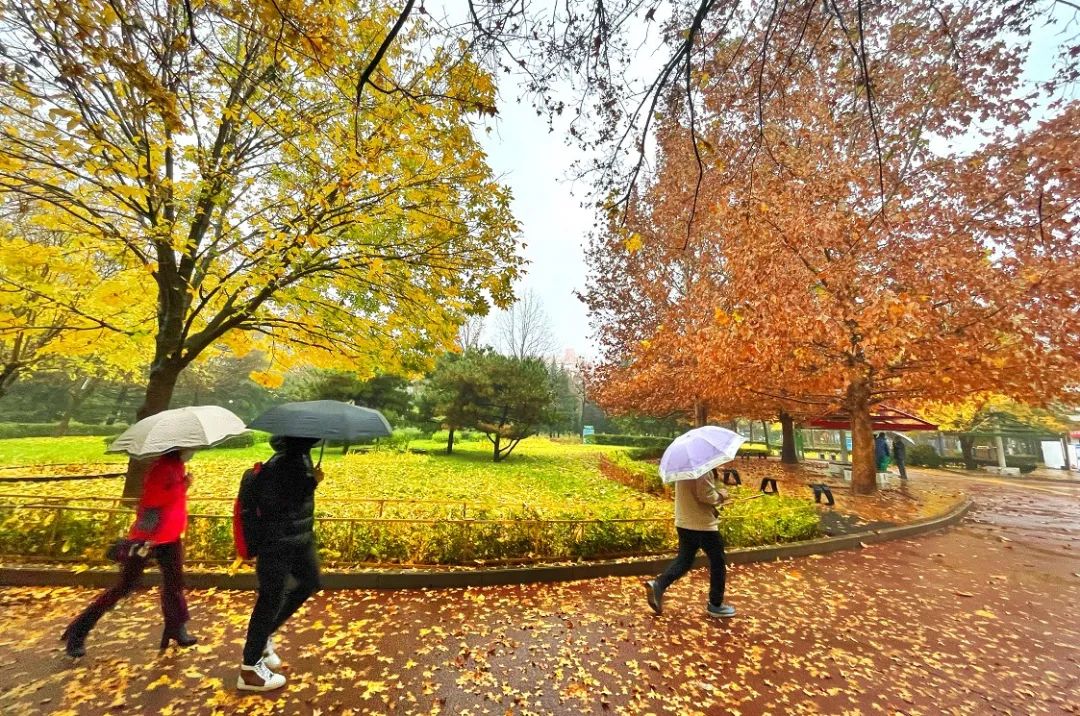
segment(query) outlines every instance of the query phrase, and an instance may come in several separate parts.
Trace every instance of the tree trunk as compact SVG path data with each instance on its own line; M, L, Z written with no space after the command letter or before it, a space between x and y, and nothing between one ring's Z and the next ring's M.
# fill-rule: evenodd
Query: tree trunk
M143 402L136 414L137 421L168 409L182 367L178 361L157 361L151 369ZM137 498L141 493L143 476L149 464L148 460L130 459L123 490L123 498Z
M448 440L446 450L446 454L452 454L453 450L454 440L454 429L450 427L448 434Z
M851 417L852 437L852 491L857 494L872 494L877 491L876 476L877 469L874 452L874 440L869 399L870 391L866 383L860 380L853 383L848 387L846 405Z
M974 438L966 436L960 436L959 440L963 457L963 461L966 469L973 470L977 469L977 464L974 457Z
M122 414L123 406L124 402L126 401L129 390L129 385L123 385L118 393L116 401L113 410L105 422L106 425L113 425Z
M500 451L500 435L496 432L493 439L493 462L499 462L501 458Z
M781 463L791 465L798 464L798 457L796 447L794 421L793 417L785 412L781 412L779 416L782 428L782 436Z
M705 426L708 422L708 406L707 402L700 400L695 400L693 408L694 410L694 421L695 427L700 427Z
M771 441L769 433L769 425L767 421L763 420L761 421L763 429L764 441L766 446L767 452L771 454Z
M94 378L86 378L80 382L76 380L76 385L68 395L68 403L64 413L54 433L56 437L63 437L67 433L74 413L95 390L98 385L98 379Z
M19 373L19 368L17 364L12 363L0 366L0 398L4 397L17 380Z

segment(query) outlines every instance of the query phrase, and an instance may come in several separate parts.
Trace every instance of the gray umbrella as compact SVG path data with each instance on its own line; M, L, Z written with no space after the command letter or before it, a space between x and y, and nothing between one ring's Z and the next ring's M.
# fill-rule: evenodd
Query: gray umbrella
M313 438L349 442L362 438L388 436L392 434L391 426L382 414L375 410L333 400L312 401L288 403L272 407L250 423L248 427L278 435Z

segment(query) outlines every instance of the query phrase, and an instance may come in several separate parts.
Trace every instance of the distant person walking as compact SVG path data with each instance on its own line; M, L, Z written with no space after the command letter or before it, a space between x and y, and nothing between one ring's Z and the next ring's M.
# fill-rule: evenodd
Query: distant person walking
M897 435L893 439L892 456L894 461L898 467L901 480L907 480L906 465L906 445L904 440L901 436Z
M883 432L877 435L875 439L875 461L877 472L885 472L888 468L890 456L888 442Z
M663 595L667 588L690 570L698 550L705 551L710 563L710 588L706 613L716 617L732 617L736 608L724 602L726 582L726 567L724 543L718 531L719 521L718 507L727 497L726 491L717 487L718 474L715 468L699 477L675 482L675 523L678 536L678 555L661 575L645 583L648 604L656 614L662 614Z
M129 533L129 539L120 546L121 573L119 582L99 596L67 627L61 638L66 641L66 653L73 658L85 655L85 639L98 620L124 597L138 587L149 558L156 558L162 574L161 605L164 616L164 627L160 644L163 650L172 640L185 648L198 642L186 629L189 615L184 593L182 536L187 526L187 491L193 479L184 466L193 453L189 450L172 450L156 459L145 474L142 493L138 504L135 522Z
M255 478L254 492L258 515L255 546L258 595L249 623L237 688L246 691L269 691L285 686L286 678L275 671L283 663L275 651L271 637L307 599L321 588L319 569L314 539L314 494L323 472L313 465L309 452L318 439L274 436L269 441L275 453L261 468ZM286 587L291 577L294 586Z

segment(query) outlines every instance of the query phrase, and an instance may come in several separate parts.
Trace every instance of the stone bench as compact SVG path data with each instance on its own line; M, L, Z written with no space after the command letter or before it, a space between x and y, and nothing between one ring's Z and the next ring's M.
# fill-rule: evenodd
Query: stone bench
M851 471L850 470L852 466L851 462L836 461L829 461L828 466L829 474L835 476L842 476L845 470Z
M1020 476L1021 472L1019 468L1013 467L986 466L982 469L990 473L1005 476Z

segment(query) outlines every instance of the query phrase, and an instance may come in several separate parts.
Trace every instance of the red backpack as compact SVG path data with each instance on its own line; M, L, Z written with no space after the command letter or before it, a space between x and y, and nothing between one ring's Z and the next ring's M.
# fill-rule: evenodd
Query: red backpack
M258 552L259 532L259 514L256 497L256 484L257 478L263 466L261 462L245 471L242 477L237 497L234 502L233 515L233 534L236 551L239 557L246 560L256 557Z

